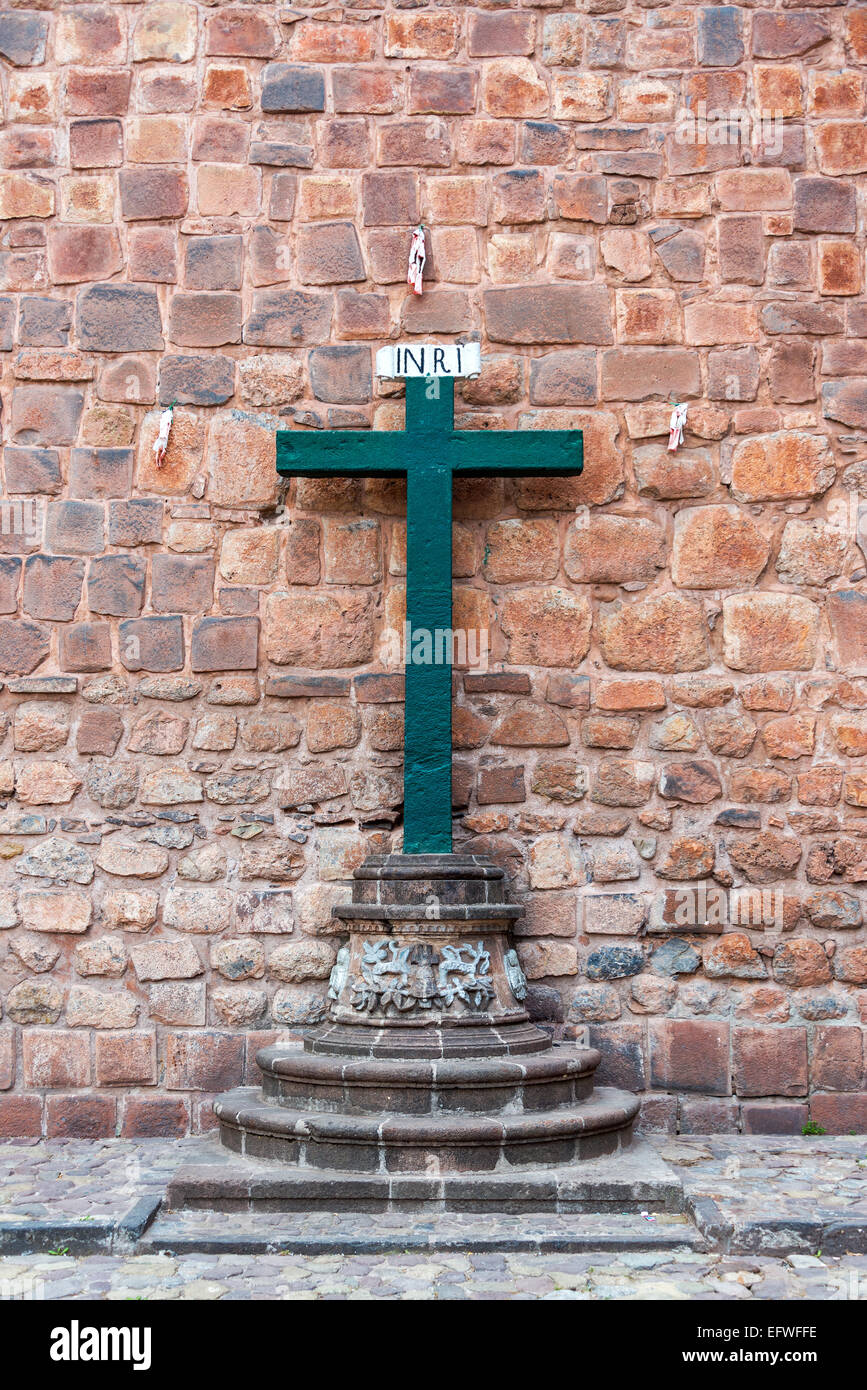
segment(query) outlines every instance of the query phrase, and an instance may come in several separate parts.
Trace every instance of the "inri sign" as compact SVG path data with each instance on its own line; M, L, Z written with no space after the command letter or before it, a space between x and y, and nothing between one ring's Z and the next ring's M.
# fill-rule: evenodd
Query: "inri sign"
M383 378L448 377L473 377L479 375L481 370L480 343L463 344L395 344L378 349L376 356L376 375Z

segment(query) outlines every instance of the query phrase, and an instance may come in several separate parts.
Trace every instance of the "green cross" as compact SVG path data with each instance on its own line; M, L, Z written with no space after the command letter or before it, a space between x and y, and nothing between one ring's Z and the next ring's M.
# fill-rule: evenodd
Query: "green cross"
M277 436L277 469L281 474L309 477L407 477L407 559L406 616L410 633L448 631L452 624L452 476L572 476L582 473L583 440L581 431L463 431L454 429L454 379L447 377L406 379L406 422L405 431L278 431ZM404 781L404 854L450 853L452 849L451 732L452 681L450 660L436 665L407 661L405 690Z

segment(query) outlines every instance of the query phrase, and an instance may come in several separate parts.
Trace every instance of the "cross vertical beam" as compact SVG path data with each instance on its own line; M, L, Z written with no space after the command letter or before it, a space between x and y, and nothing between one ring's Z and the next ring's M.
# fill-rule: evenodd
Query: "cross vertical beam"
M442 378L426 379L413 378L406 381L407 440L409 459L407 469L407 521L404 802L404 853L450 853L452 849L452 800L451 777L452 745L452 672L450 644L444 653L446 660L436 661L443 653L433 648L434 662L412 661L412 635L425 633L433 644L438 633L450 633L452 622L452 475L448 455L448 435L453 425L453 379Z

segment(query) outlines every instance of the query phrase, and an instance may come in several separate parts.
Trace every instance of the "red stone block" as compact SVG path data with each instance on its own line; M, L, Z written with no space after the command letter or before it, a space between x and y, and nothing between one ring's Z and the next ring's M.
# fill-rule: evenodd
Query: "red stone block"
M214 561L209 557L156 554L152 562L152 606L156 612L171 613L185 612L196 613L208 612L213 605L214 587Z
M476 79L472 69L436 69L414 68L411 72L408 110L412 113L423 113L462 114L472 112L475 108L475 95Z
M49 264L53 281L58 284L108 279L122 268L123 258L117 234L114 227L58 224L50 228L48 240Z
M119 176L122 216L126 221L177 218L186 214L189 200L189 192L186 174L179 170L154 167L122 169Z
M131 1139L154 1138L182 1138L190 1132L190 1117L187 1102L180 1098L127 1096L124 1102L120 1137Z
M205 52L211 56L241 56L255 58L273 57L279 50L279 41L273 25L265 15L258 14L248 6L235 8L226 8L208 19L205 28Z
M51 168L56 161L54 135L50 129L30 128L19 128L4 132L0 138L0 167L6 169L29 168Z
M85 709L79 721L76 737L76 750L81 755L103 755L109 757L113 756L124 731L124 724L122 718L116 711L108 709Z
M70 123L69 136L70 163L72 168L90 168L117 167L123 163L123 130L121 121L111 119L76 120Z
M833 1091L858 1091L861 1086L864 1072L864 1029L855 1025L831 1025L816 1025L812 1042L811 1083L816 1088Z
M335 69L332 75L334 110L339 113L391 114L399 109L402 97L402 79L393 69L352 67Z
M655 1088L707 1093L711 1095L726 1096L731 1094L729 1063L729 1025L710 1021L674 1020L650 1020L649 1025L651 1084Z
M193 671L255 670L257 666L259 618L231 618L213 617L204 619L194 625L191 644L191 667Z
M49 1096L46 1101L46 1138L93 1139L116 1136L116 1098L108 1096L86 1095Z
M14 1094L0 1095L0 1135L3 1139L26 1138L40 1138L42 1134L42 1097Z
M362 194L363 222L365 226L397 226L417 223L419 218L417 180L415 173L407 171L371 171L364 174L362 180Z
M215 347L241 342L242 308L240 295L228 293L189 293L177 292L172 299L169 318L169 338L177 345Z
M294 173L280 172L274 174L272 179L269 209L269 215L272 220L290 221L294 214L297 189L297 177Z
M66 74L66 108L72 115L97 116L123 115L128 109L132 75L129 69L123 70L69 68Z
M807 1050L806 1029L797 1027L735 1028L733 1040L733 1071L735 1091L739 1096L798 1096L807 1094Z
M338 290L336 298L336 329L339 337L348 339L371 338L388 338L390 326L390 304L387 295L359 293L353 290Z
M479 769L477 785L477 800L480 805L518 803L526 801L526 793L523 765L486 768Z
M116 1085L157 1084L156 1034L152 1032L137 1031L128 1033L120 1032L97 1032L94 1039L96 1084L101 1086Z
M304 21L294 26L290 46L291 59L304 63L349 63L356 64L369 62L374 56L376 34L372 24L326 23L313 19Z
M75 624L61 631L60 639L59 662L62 670L76 672L92 672L111 669L112 664L111 629L108 623L84 622Z
M169 1090L191 1090L219 1092L241 1084L244 1072L245 1035L202 1031L198 1032L168 1033L165 1040L166 1050L165 1086Z
M691 1099L685 1096L681 1103L681 1115L680 1132L684 1134L724 1134L737 1132L738 1105L736 1101L721 1100Z
M755 57L776 59L791 56L799 56L824 43L832 36L827 18L805 11L794 13L775 13L761 11L754 14L752 26L752 52Z
M22 1034L23 1078L26 1086L42 1089L88 1086L91 1079L89 1038L86 1033L60 1029L49 1031L26 1031Z
M535 40L535 16L531 13L482 13L473 13L469 20L468 51L472 57L529 56L533 52Z
M380 126L377 131L378 153L378 163L387 166L407 165L414 169L420 167L448 167L451 162L451 145L447 128L444 122L407 119Z
M814 1094L810 1101L810 1119L831 1134L864 1134L867 1130L867 1092L860 1093Z
M228 120L225 116L201 117L195 124L192 148L192 157L194 161L241 162L246 161L250 139L250 127L246 123Z
M743 1130L744 1134L801 1134L808 1117L808 1103L761 1102L744 1103L741 1110Z
M129 235L129 257L130 275L133 280L154 283L175 283L178 277L177 256L177 236L173 228L160 226L132 228Z

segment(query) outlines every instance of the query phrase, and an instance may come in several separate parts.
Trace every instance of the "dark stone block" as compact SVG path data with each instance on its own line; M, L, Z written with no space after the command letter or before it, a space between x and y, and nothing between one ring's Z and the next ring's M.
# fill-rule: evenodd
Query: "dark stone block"
M184 664L183 620L178 616L166 617L148 617L128 620L119 624L119 654L121 662L126 669L132 671L146 670L154 672L167 672L181 670Z
M103 533L104 511L102 504L77 500L64 500L49 503L47 507L46 534L46 548L56 553L97 554L104 549Z
M745 1102L741 1110L744 1134L800 1134L808 1119L808 1105L806 1101L802 1103L770 1102Z
M22 296L19 310L19 341L22 346L61 347L68 345L72 322L72 310L69 302L45 297Z
M91 561L88 572L88 606L92 612L113 616L126 617L136 616L142 611L147 567L144 559L128 555L107 555Z
M184 215L188 205L188 188L186 176L181 170L141 167L120 169L119 175L122 215L128 221L176 218Z
M131 499L111 502L109 509L108 538L109 544L120 546L136 546L144 544L158 544L162 538L162 525L164 505L161 499Z
M48 16L30 11L0 13L0 55L15 66L22 67L38 65L44 63L48 31Z
M281 63L271 63L266 66L262 75L261 107L263 112L320 112L325 110L325 81L321 71L304 66Z
M111 630L108 623L86 622L72 625L60 632L60 665L64 670L90 672L110 669L112 665Z
M641 1024L607 1024L603 1027L591 1027L589 1033L591 1045L601 1053L602 1059L594 1075L595 1084L621 1087L634 1092L644 1090L647 1084L643 1048L643 1029Z
M350 695L350 681L349 677L304 675L270 675L267 680L265 694L285 698L320 698L327 697L344 698Z
M161 361L159 381L159 400L161 405L184 404L204 406L220 404L230 399L234 393L235 366L231 358L220 356L179 356L165 356Z
M173 613L182 612L199 613L209 611L213 604L214 590L214 561L207 557L195 556L191 557L168 554L154 555L152 566L151 603L156 612Z
M589 980L609 980L637 975L644 968L645 958L641 948L637 946L604 946L590 952L586 962L586 975Z
M571 137L569 130L554 123L541 121L527 121L522 125L521 144L521 161L527 164L555 165L560 164L567 158L570 149Z
M59 455L56 449L8 446L4 451L4 461L7 492L11 494L57 494L61 492L63 483Z
M0 619L0 674L5 675L17 674L28 675L48 656L50 649L50 640L48 632L34 623L25 621L21 622L10 619Z
M128 448L76 448L71 451L70 460L69 491L71 498L121 498L126 496L131 489L134 457L133 449Z
M258 640L259 618L234 618L212 617L203 619L194 625L191 646L191 670L197 671L256 670L258 662Z
M233 616L257 615L259 606L259 594L257 590L241 588L221 588L218 593L218 600L221 613Z
M24 568L23 603L24 610L31 616L48 620L71 622L81 600L84 575L84 561L69 557L38 554L27 558Z
M322 401L345 403L361 403L369 401L372 395L372 373L370 348L363 346L327 346L312 349L308 357L308 366L311 384L315 397Z
M332 315L332 299L330 295L300 291L262 290L254 292L252 309L247 319L244 331L244 341L250 345L295 347L325 341L329 335Z
M16 557L0 557L0 614L13 614L17 612L18 602L18 590L22 565L22 561Z
M698 11L698 38L699 60L704 66L719 67L735 67L742 61L744 54L741 19L738 7L729 5L704 8Z
M241 235L217 235L219 236L192 237L186 242L184 282L188 290L240 290L242 283L242 266L243 244Z
M95 284L78 292L76 317L79 345L86 350L114 352L163 349L161 314L156 291L152 288L120 283Z
M0 302L0 351L11 351L14 345L15 317L15 302L9 298L1 297Z
M313 150L311 146L292 143L286 143L274 141L253 141L250 147L249 164L279 167L313 168ZM276 216L272 210L271 216Z

